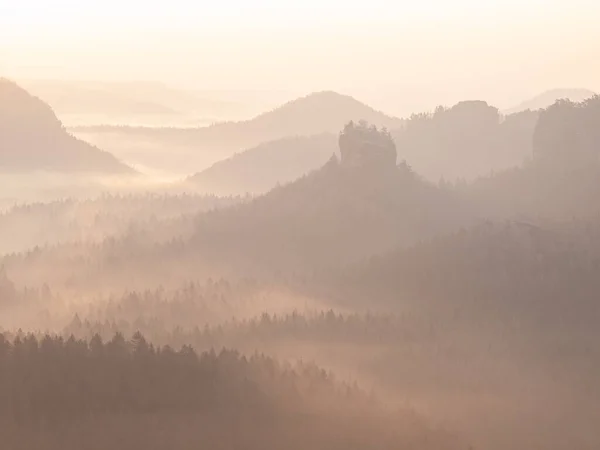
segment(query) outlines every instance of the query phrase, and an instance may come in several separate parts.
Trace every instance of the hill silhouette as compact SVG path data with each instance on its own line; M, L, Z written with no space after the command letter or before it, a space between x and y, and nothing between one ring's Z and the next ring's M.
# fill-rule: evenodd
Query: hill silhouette
M2 402L0 430L8 448L60 450L119 448L161 448L188 449L215 443L210 447L224 449L349 449L370 448L405 449L420 441L419 450L457 450L465 445L452 435L432 428L418 415L401 411L389 413L358 389L335 381L331 375L313 364L286 366L267 356L242 356L236 351L224 350L217 354L214 350L198 354L187 344L177 351L169 346L156 346L138 332L128 340L118 332L105 344L98 335L87 341L61 337L21 335L11 338L0 333L0 364L3 376L0 394L6 401Z
M139 151L136 156L147 160L139 162L146 166L157 166L164 163L163 153L168 149L170 156L170 165L182 172L200 171L223 159L227 158L240 151L258 146L263 143L296 136L310 136L325 133L338 133L349 120L359 121L363 119L375 125L391 129L402 126L402 120L381 113L351 97L328 91L315 93L289 102L273 110L246 121L218 123L208 127L186 128L115 127L111 126L78 127L71 129L75 134L92 142L102 142L104 147L119 154L118 149L124 149L128 146L147 147L147 155ZM111 141L105 141L106 136L111 136Z
M533 133L539 115L539 111L525 111L502 117L496 108L482 101L464 101L450 108L440 106L431 114L415 114L403 122L402 126L391 130L401 157L410 162L415 171L432 181L463 179L470 180L521 164L532 152ZM208 191L229 193L263 192L281 182L292 181L310 170L319 168L334 151L333 143L324 146L324 137L312 141L302 138L288 138L263 144L220 162L189 179L199 187ZM234 177L241 181L237 184L233 182ZM293 161L298 161L297 167L293 167Z
M137 81L125 82L92 81L36 80L24 80L20 83L25 89L49 103L67 126L108 124L117 125L150 125L163 126L167 124L193 125L195 120L212 121L216 118L225 117L237 106L231 102L212 100L203 98L193 91L172 88L162 83Z
M339 140L343 150L341 160L335 155L321 168L292 183L274 189L264 195L232 207L199 214L193 222L193 232L183 240L174 235L172 241L156 238L164 232L158 224L151 229L114 239L94 247L65 248L58 247L29 260L32 264L44 266L57 258L65 263L61 265L76 286L79 272L92 268L106 274L101 277L83 276L82 280L102 279L105 286L115 283L121 286L142 280L149 282L142 273L154 273L152 283L166 282L162 268L167 260L178 268L169 272L170 281L202 277L272 275L308 271L352 262L446 232L455 230L471 221L473 216L470 207L451 191L422 180L405 163L395 164L395 147L389 133L361 124L353 127L346 127ZM25 260L18 256L6 259L7 267L22 267L25 279L32 266ZM72 266L62 258L73 251L91 262L85 266ZM131 271L140 273L139 277L130 276Z
M337 151L337 137L332 134L326 133L308 137L291 137L265 143L218 162L209 168L190 177L186 182L191 186L204 192L220 195L232 195L249 193L258 194L267 192L278 184L286 184L299 178L311 171L324 165L327 160Z
M521 164L525 158L531 155L533 130L537 121L537 113L528 111L508 116L503 119L497 109L482 101L463 101L450 108L439 106L432 114L413 114L406 122L405 126L392 132L398 146L399 155L411 162L416 171L431 180L436 182L441 179L452 180L459 178L470 180L500 170Z
M112 155L99 149L68 134L50 106L31 95L14 83L6 79L0 79L0 171L13 173L35 171L76 172L107 174L132 174L133 170L119 161Z
M575 102L580 102L594 96L596 94L592 91L587 89L559 89L548 90L540 94L515 106L504 111L505 114L511 114L529 110L534 111L547 108L558 100L565 99Z
M600 211L595 200L600 194L600 134L598 126L600 115L600 95L578 103L561 100L541 112L534 131L532 159L522 167L506 171L466 186L464 193L479 202L477 210L487 217L495 217L506 225L495 225L491 222L473 229L418 245L411 250L400 250L382 257L367 270L378 280L371 282L355 273L347 281L348 287L369 286L378 289L386 285L382 280L387 276L389 298L398 300L400 291L407 290L406 296L423 300L432 296L424 293L436 291L435 297L441 301L454 296L457 302L470 298L491 299L497 296L504 298L503 307L532 307L532 302L520 304L527 297L549 302L572 289L572 293L558 300L571 304L580 295L584 301L590 292L597 292L600 249L600 237L597 225Z
M332 157L324 167L291 184L277 188L249 203L199 216L196 233L191 243L213 260L221 259L279 270L311 270L318 266L342 264L364 258L391 248L410 244L464 224L468 215L464 205L449 193L420 179L405 163L395 166L396 149L389 133L363 123L358 125L348 124L340 136L341 158Z
M561 100L540 112L532 137L532 155L529 161L520 167L504 171L488 177L479 179L467 189L468 193L479 206L487 217L505 217L531 220L536 221L540 218L556 221L570 220L572 218L592 218L600 215L600 209L596 200L600 194L600 134L598 125L600 121L600 96L595 96L580 103Z

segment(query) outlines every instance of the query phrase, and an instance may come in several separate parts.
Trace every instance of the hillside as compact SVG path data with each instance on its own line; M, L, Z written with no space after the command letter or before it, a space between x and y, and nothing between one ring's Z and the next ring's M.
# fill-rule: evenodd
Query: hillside
M0 172L19 173L37 171L66 172L75 173L79 172L105 174L132 174L133 170L119 161L112 155L82 141L68 134L50 106L30 94L9 80L0 79Z
M120 448L145 449L187 449L207 446L226 450L243 449L342 449L383 448L392 450L409 448L413 442L420 442L419 450L457 450L466 446L450 434L430 428L423 419L410 413L388 413L359 390L336 382L331 375L314 365L307 364L290 367L266 356L241 356L237 351L205 352L198 355L188 344L179 350L150 343L138 332L128 340L118 332L106 344L97 336L87 341L58 337L32 335L11 337L0 333L0 363L3 378L0 395L5 400L0 407L0 431L8 448L59 450Z
M101 196L84 200L67 199L45 203L36 203L13 206L0 214L0 254L24 251L31 248L70 242L99 242L110 236L117 236L134 227L153 226L160 222L175 221L180 225L183 216L190 216L205 211L234 204L241 199L208 196L143 194L133 195L111 195L105 192Z
M181 445L208 440L203 430L220 431L214 413L235 411L223 423L248 431L247 436L265 436L261 414L270 430L275 415L293 432L292 439L278 439L278 434L254 441L259 448L296 448L298 430L313 437L309 448L395 448L363 419L342 422L345 428L362 425L348 442L320 438L318 423L326 420L328 436L338 436L342 429L332 409L286 409L279 401L295 398L305 381L316 398L355 414L351 404L337 402L286 364L280 377L272 362L254 368L260 374L270 373L267 384L254 384L255 370L246 370L259 352L284 361L312 361L344 379L376 390L390 406L407 405L436 423L467 437L473 449L597 450L600 354L597 325L600 320L600 211L596 200L600 194L600 97L580 103L560 101L543 110L505 116L483 102L467 102L408 120L403 136L362 122L346 124L337 138L339 149L321 168L257 197L247 197L222 208L210 197L198 203L188 198L109 199L14 208L2 218L10 237L4 244L29 249L0 258L0 313L7 328L64 330L64 340L12 334L0 343L10 371L0 396L11 400L0 412L31 427L20 434L9 428L0 430L16 441L28 437L61 448L70 448L59 440L64 434L38 434L47 420L82 416L87 438L105 425L103 411L119 415L112 428L145 447L164 446L176 436L187 436ZM525 164L470 182L428 183L403 160L407 151L444 154L444 162L468 169L522 152L530 155ZM268 180L269 161L287 153L305 156L304 144L320 137L299 137L267 143L224 162L213 180L256 171L247 183ZM424 440L408 442L399 448L442 447L419 432ZM152 339L153 347L138 334L128 343L114 333L134 334L139 330ZM235 347L246 356L225 352L221 361L210 349ZM196 361L189 348L176 352L183 344L208 351ZM48 351L60 356L61 363L48 366ZM196 422L185 411L202 411L204 420ZM62 402L49 403L53 392L61 393ZM72 383L65 383L64 371L70 367ZM83 401L73 402L69 392L78 392ZM23 231L22 244L10 229ZM29 248L37 242L51 243L41 248ZM114 443L94 439L104 448ZM118 395L121 385L130 395Z
M322 168L295 182L275 189L252 202L229 209L199 216L196 234L191 243L214 261L222 259L238 264L280 270L312 270L319 266L342 264L367 257L393 247L406 245L458 226L466 221L468 216L465 206L448 192L422 181L406 164L396 165L396 149L390 134L363 123L358 125L348 124L339 138L341 159L334 157Z
M482 101L465 101L448 108L440 106L432 114L416 114L410 117L403 128L394 131L394 137L398 146L400 157L409 161L416 171L432 181L463 179L470 180L520 164L531 155L533 130L537 121L537 113L529 111L510 115L503 119L496 108Z
M424 396L437 392L433 402L452 392L465 401L475 392L497 400L485 414L486 427L497 427L496 448L517 448L516 441L530 444L521 447L565 449L571 444L579 448L596 449L598 441L595 427L598 417L597 404L600 399L596 374L600 368L600 348L597 330L600 312L597 294L600 288L600 235L597 221L549 226L534 226L519 223L485 224L403 250L389 253L343 271L339 276L326 277L326 288L319 293L339 302L340 307L385 312L395 311L404 323L401 329L406 335L375 367L382 372L380 385L398 383L399 378L423 387ZM475 425L482 419L474 409L465 421L471 436L482 435L481 447L491 436ZM510 427L513 441L506 437L505 428ZM460 413L454 408L449 415L458 419Z
M556 221L567 220L574 218L593 218L600 215L600 209L596 200L600 194L600 97L596 96L579 103L562 100L539 112L539 116L532 135L532 149L530 161L520 167L504 171L478 180L466 189L465 193L478 205L486 217L495 218L506 217L536 221L540 218Z
M258 146L263 143L296 136L310 136L326 133L336 133L349 121L365 120L377 126L392 129L402 126L403 121L386 115L373 109L351 97L332 92L318 92L292 101L247 121L219 123L208 127L190 128L113 127L109 126L85 127L71 128L74 134L103 147L126 159L150 167L164 167L166 163L169 169L181 173L198 172L223 159L227 158L240 151ZM165 163L163 156L167 149L170 156L169 161Z
M5 260L20 284L31 284L29 273L56 272L55 266L71 279L70 286L85 285L85 280L103 279L104 288L113 285L133 287L142 282L155 286L161 283L226 276L250 276L299 273L356 261L393 248L410 245L438 234L454 230L473 221L472 211L457 195L422 180L405 164L395 166L396 152L390 134L362 125L345 127L340 139L342 158L333 157L320 169L292 183L273 189L268 193L251 201L196 216L191 237L183 239L175 235L170 242L153 238L162 232L159 227L129 234L95 247L60 247L40 252L32 258L17 256ZM83 275L89 270L104 274L100 276ZM168 273L163 270L167 262L172 265ZM72 265L79 260L87 263Z
M504 111L505 114L512 114L528 110L535 111L540 109L544 109L553 104L558 100L563 99L567 99L576 102L580 102L589 98L595 95L593 91L586 89L555 89L546 91L532 98Z
M473 319L480 315L493 313L496 319L510 321L511 315L518 314L522 321L545 319L538 326L551 327L554 321L576 320L583 327L585 320L590 328L595 322L591 317L600 313L600 309L590 294L599 290L598 261L600 254L600 235L595 221L584 220L558 224L544 223L539 225L518 222L486 223L404 249L389 252L349 269L340 280L340 289L355 298L364 298L365 294L374 295L381 303L395 302L395 307L434 311L441 315L460 309ZM417 304L407 300L419 298Z
M186 183L191 187L200 191L220 195L233 195L249 193L256 194L265 193L277 185L291 182L320 167L337 151L337 137L331 133L307 137L291 137L265 143L232 156L189 178Z

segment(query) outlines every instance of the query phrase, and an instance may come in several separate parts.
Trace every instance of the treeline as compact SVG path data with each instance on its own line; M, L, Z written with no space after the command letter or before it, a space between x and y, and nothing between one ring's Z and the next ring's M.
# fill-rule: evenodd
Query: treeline
M228 208L210 211L180 220L137 227L122 235L108 238L100 243L77 243L5 257L4 264L17 283L30 286L39 283L40 277L31 274L61 271L64 275L47 275L42 278L54 280L53 287L61 288L67 284L83 289L140 289L175 282L221 277L232 278L243 276L267 278L280 274L302 273L357 261L368 256L447 232L469 223L472 216L467 205L453 193L420 180L406 165L380 173L347 170L338 160L332 159L321 169L291 184L275 189L263 196Z
M326 372L313 365L287 366L265 356L255 355L248 358L231 351L197 353L187 345L176 351L170 347L155 347L137 332L129 342L119 333L106 343L98 335L89 340L46 336L38 340L35 336L18 334L12 340L0 334L0 427L3 445L13 449L32 449L63 450L113 448L117 449L168 448L180 449L210 443L211 448L304 448L416 448L421 449L458 448L456 439L427 429L411 414L393 414L382 411L371 398L355 388L339 384Z
M561 221L576 217L592 217L600 212L593 201L600 193L600 166L595 127L600 99L596 97L582 104L560 102L540 114L534 131L536 151L528 164L464 186L441 188L423 181L406 164L380 173L346 170L345 166L334 158L318 171L251 201L166 224L152 222L134 228L117 238L110 238L100 244L59 247L42 252L19 255L6 259L5 264L20 285L32 285L37 282L29 275L36 272L64 270L65 276L47 276L58 288L68 284L79 289L135 289L169 283L176 277L175 283L212 277L234 278L241 275L268 278L275 274L289 276L348 264L470 226L480 217L503 221L509 218L527 221L550 220ZM480 120L495 124L497 112L484 105L478 105L486 112ZM437 111L441 117L466 114L464 105L452 112ZM566 136L560 145L553 136Z
M164 216L171 216L208 210L227 206L242 200L238 196L222 197L209 194L205 195L190 193L177 193L173 194L146 192L138 194L129 193L121 194L105 193L97 197L83 200L71 198L45 203L33 203L17 204L4 213L0 214L2 218L13 215L57 217L68 213L81 214L85 211L100 212L108 214L132 214L142 213L146 215L153 214Z
M244 273L263 271L270 273L279 271L300 273L350 263L395 247L408 245L469 223L471 216L468 206L450 191L440 189L422 180L404 164L384 171L350 170L333 157L324 167L290 184L277 188L249 203L199 216L194 237L190 240L190 245L213 260L242 268Z
M74 335L85 339L97 335L107 338L118 332L132 334L139 330L153 341L168 344L176 347L188 343L199 349L222 348L235 348L249 352L267 348L272 344L281 343L306 342L320 345L335 344L376 345L404 345L417 339L422 339L424 334L431 338L438 330L432 330L430 326L413 317L389 314L353 313L347 314L337 313L332 310L300 313L296 311L289 313L278 314L265 312L248 319L231 319L220 321L199 323L195 325L176 323L167 325L160 314L141 308L137 319L129 320L123 316L115 316L111 319L91 316L81 318L77 314L61 334L67 336ZM188 314L190 318L194 317L194 310L189 310ZM203 316L196 316L197 319L204 320Z
M97 335L88 341L47 335L39 340L32 334L19 335L10 342L3 333L0 337L0 355L2 402L0 407L3 417L22 423L74 420L83 416L108 413L147 413L165 411L207 411L248 406L257 413L274 408L276 402L283 403L297 393L296 401L309 400L311 393L317 394L313 400L325 395L334 400L339 396L358 396L359 392L344 388L339 395L334 380L326 373L313 366L301 367L299 373L288 367L281 367L273 360L264 356L242 357L236 351L206 352L199 355L188 345L176 351L170 347L155 347L139 333L134 334L129 342L118 332L106 343Z
M34 203L15 205L0 215L0 254L24 251L37 247L74 242L98 242L109 236L118 236L134 229L152 229L162 222L182 220L183 217L233 205L245 199L238 197L218 197L210 195L178 194L147 194L112 195L106 194L93 199L83 200L69 199L47 203Z
M393 136L397 146L399 156L408 160L417 172L431 180L437 181L443 179L452 182L458 179L472 180L478 177L519 165L532 154L532 139L539 115L538 111L527 111L502 117L497 109L482 101L464 101L450 108L439 106L433 113L414 114L406 121L404 127L393 131Z
M575 103L568 101L560 101L540 112L531 140L532 149L531 156L526 163L518 167L484 177L469 185L463 185L461 189L470 202L474 203L482 215L490 219L509 218L536 220L540 218L554 220L569 220L573 218L587 218L600 216L599 203L594 201L600 194L600 135L598 131L600 120L600 96L596 96L580 103Z
M301 306L291 291L284 284L279 287L251 279L244 279L233 282L222 279L214 281L209 278L205 283L185 282L174 288L157 287L119 293L109 290L80 295L62 290L55 290L45 283L35 287L24 287L14 282L8 273L0 266L0 313L4 318L0 327L58 330L65 326L75 314L95 321L139 324L152 323L154 327L168 328L179 326L189 328L227 321L234 317L241 319L252 317L265 310L273 310L281 312L290 312Z
M167 328L178 326L186 328L224 322L234 317L244 318L256 315L264 308L268 308L269 304L283 306L286 300L278 297L278 291L274 288L251 279L232 282L222 279L214 281L210 279L205 283L189 283L172 290L161 288L129 292L119 296L112 295L108 300L98 299L90 302L88 307L79 310L80 315L93 321L140 324L145 323Z
M600 235L597 221L576 221L571 223L559 225L507 222L503 224L488 223L406 249L374 257L364 263L324 276L320 293L347 305L365 305L365 299L370 299L374 307L431 311L450 317L458 314L475 323L485 318L496 323L519 322L532 323L547 330L554 330L558 327L591 331L600 315L600 308L594 294L600 290Z

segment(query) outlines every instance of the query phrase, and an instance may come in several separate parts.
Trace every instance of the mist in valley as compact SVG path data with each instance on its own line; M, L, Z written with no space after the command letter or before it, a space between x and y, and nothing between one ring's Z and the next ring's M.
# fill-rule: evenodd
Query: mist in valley
M594 450L600 447L600 338L600 206L600 125L599 68L592 56L600 39L592 18L600 10L582 0L547 7L540 18L532 5L505 1L492 17L468 0L450 6L438 0L431 11L403 1L392 7L376 0L368 13L357 5L309 2L292 13L261 1L261 14L235 1L236 14L219 6L173 5L134 7L114 4L47 7L36 1L40 15L18 6L0 7L0 173L0 447L11 450L152 449L232 449ZM572 49L581 49L582 60L575 62L554 41L559 29Z

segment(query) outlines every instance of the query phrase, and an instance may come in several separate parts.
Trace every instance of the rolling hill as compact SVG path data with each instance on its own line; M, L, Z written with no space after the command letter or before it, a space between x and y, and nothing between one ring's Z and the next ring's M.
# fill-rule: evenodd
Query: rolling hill
M0 172L9 173L22 173L38 171L109 174L133 174L133 170L112 155L74 137L67 132L51 107L9 80L0 79Z
M347 126L340 139L340 158L334 156L321 168L287 185L275 188L264 195L225 209L205 212L194 218L190 235L156 238L168 231L157 224L150 229L126 235L95 247L59 247L40 252L39 258L23 259L19 255L5 260L6 266L20 282L34 283L29 274L59 267L67 273L72 287L87 288L85 280L101 280L104 287L117 285L131 287L142 281L150 285L190 279L227 276L265 276L269 278L276 274L288 275L354 262L396 247L404 247L471 223L473 216L470 207L450 191L422 180L405 164L396 167L396 151L389 133L358 125L353 137ZM72 266L71 252L81 255L89 264ZM166 263L171 264L172 270L163 271ZM97 278L84 273L90 270L97 274Z
M211 193L219 195L235 195L249 193L258 194L267 192L278 184L283 184L296 180L311 171L324 165L327 160L337 151L337 136L328 133L307 137L291 137L265 143L230 157L191 177L187 181L188 185L203 192Z
M325 133L337 133L350 120L365 120L372 124L390 129L402 126L403 121L379 112L351 97L332 92L318 92L289 102L273 110L246 121L218 123L208 127L188 128L115 127L111 126L78 127L72 128L74 134L88 141L102 146L127 160L149 167L166 167L174 172L188 174L200 171L223 159L230 157L237 152L258 146L263 143L295 136L310 136ZM170 156L169 161L165 161L164 155L167 150Z
M317 267L343 264L361 259L397 246L404 246L464 224L468 214L461 203L449 193L420 179L406 164L396 165L396 147L389 132L362 124L351 124L346 125L339 139L341 159L334 156L320 169L288 185L274 189L253 201L236 207L199 216L195 235L190 242L213 261L223 259L251 267L262 266L270 270L312 270Z

